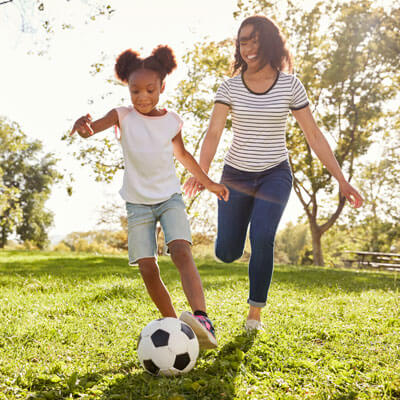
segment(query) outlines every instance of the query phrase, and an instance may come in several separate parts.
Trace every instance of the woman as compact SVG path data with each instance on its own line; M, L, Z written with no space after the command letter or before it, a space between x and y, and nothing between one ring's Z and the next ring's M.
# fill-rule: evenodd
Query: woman
M307 94L299 79L283 70L291 71L292 61L283 36L278 27L268 17L254 16L244 20L239 29L236 44L234 71L241 73L222 83L217 92L209 127L201 150L200 165L207 174L214 157L225 125L228 113L232 114L233 141L226 156L221 180L230 190L229 202L218 201L218 231L215 250L217 258L225 262L232 262L242 256L249 223L250 231L251 255L249 265L249 312L245 326L246 330L262 330L261 311L265 305L273 271L273 253L276 230L289 197L292 185L292 176L285 142L287 117L290 109L305 135L307 142L321 161L338 182L342 193L354 207L362 206L363 198L346 180L328 143L319 129L310 110ZM192 176L185 185L185 192L191 196L204 187Z

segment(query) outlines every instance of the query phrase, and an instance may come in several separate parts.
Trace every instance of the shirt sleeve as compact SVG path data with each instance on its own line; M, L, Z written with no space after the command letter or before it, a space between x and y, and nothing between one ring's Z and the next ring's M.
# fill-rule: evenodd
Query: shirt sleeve
M117 111L119 124L119 125L121 129L121 124L123 120L126 116L126 115L130 113L131 109L132 108L121 106L123 107L118 107L114 109Z
M298 110L304 108L309 105L309 102L307 94L305 89L303 85L300 80L296 77L294 77L292 85L292 95L289 107L292 110Z
M171 139L173 139L181 130L183 125L183 121L179 115L174 112L171 112L172 117L173 115L174 121L174 127L172 130L172 135Z
M224 81L219 87L216 94L215 99L215 103L219 103L224 104L230 107L232 106L230 91L227 81Z

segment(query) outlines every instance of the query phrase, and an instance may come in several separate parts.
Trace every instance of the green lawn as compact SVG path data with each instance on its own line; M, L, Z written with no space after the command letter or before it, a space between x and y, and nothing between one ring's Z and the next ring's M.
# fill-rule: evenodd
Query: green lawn
M74 398L103 399L215 400L226 399L400 399L400 301L398 276L393 273L302 267L278 266L275 271L268 304L263 317L266 330L254 337L242 333L247 307L247 266L241 263L221 264L211 261L198 261L208 303L209 313L216 325L220 347L200 354L196 368L187 375L175 378L153 377L141 370L136 352L136 343L141 329L159 315L146 293L137 267L128 267L126 257L12 251L0 251L0 399L51 399ZM171 293L178 312L188 308L174 267L168 258L160 258L160 265L163 277Z

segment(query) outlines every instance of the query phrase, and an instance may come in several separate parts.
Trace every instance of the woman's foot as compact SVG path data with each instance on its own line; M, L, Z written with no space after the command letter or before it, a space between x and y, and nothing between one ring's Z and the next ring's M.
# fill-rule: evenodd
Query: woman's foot
M261 321L252 319L248 319L246 322L245 326L245 330L248 332L264 331L264 326Z
M213 325L209 318L201 315L194 315L188 311L184 311L181 315L179 319L188 324L192 328L198 338L200 349L208 349L215 348L218 346Z

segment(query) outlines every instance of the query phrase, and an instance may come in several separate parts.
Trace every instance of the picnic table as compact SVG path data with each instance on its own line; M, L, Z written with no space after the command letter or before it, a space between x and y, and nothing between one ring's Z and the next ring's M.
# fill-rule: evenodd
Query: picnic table
M392 253L375 252L361 251L345 251L345 253L351 256L343 260L346 264L352 266L353 263L356 263L360 268L364 267L368 267L380 269L395 270L400 270L400 254Z

